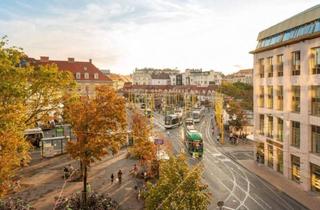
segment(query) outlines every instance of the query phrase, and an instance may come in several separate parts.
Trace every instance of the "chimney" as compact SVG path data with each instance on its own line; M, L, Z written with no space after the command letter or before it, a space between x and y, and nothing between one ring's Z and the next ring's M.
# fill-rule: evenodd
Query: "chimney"
M48 62L49 61L49 57L47 56L40 56L40 62Z
M68 58L68 62L74 62L74 58L70 58L72 57Z
M92 63L92 59L89 59L89 63Z

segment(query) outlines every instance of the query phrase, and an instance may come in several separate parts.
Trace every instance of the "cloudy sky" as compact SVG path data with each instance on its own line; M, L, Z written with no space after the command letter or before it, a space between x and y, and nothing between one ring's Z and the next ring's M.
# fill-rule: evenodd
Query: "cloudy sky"
M37 58L42 55L46 55L53 59L65 59L72 56L77 60L87 60L92 57L94 63L101 69L110 69L114 72L127 74L132 72L134 68L148 67L161 68L167 67L180 69L191 68L213 69L227 73L252 66L252 57L248 52L256 47L256 39L258 32L291 16L319 3L319 0L98 0L0 0L0 36L7 35L11 45L22 47L28 55Z

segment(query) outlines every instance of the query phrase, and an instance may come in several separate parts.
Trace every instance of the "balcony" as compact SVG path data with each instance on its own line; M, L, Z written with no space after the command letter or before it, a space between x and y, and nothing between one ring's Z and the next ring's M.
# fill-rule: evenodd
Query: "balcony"
M320 64L318 64L316 65L312 68L312 74L320 74Z
M268 73L267 74L268 77L273 77L273 65L268 65L266 69Z
M279 64L277 66L277 75L278 77L282 77L283 75L283 63Z
M300 65L293 65L292 68L292 74L293 76L297 76L300 75Z
M311 115L316 116L320 116L320 98L312 98L311 103Z

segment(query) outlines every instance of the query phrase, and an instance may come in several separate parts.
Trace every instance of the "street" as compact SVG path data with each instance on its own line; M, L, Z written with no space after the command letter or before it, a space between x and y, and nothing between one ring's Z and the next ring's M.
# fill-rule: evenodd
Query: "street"
M286 209L308 209L302 205L274 187L270 184L264 181L251 172L242 167L239 163L236 162L235 157L228 155L216 142L216 136L212 135L211 121L209 113L202 120L201 122L196 125L196 129L202 133L204 142L204 158L200 161L196 161L190 157L190 164L197 164L202 163L204 167L204 180L208 185L209 189L212 194L212 202L209 209L215 209L217 201L224 201L224 209L249 209L251 210L262 209L266 210L271 209L277 209L281 210ZM166 133L172 144L174 152L175 153L183 151L185 147L183 143L183 126L170 130L166 130L162 127L163 123L163 116L159 114L155 114L155 118L154 122L158 129L159 130Z

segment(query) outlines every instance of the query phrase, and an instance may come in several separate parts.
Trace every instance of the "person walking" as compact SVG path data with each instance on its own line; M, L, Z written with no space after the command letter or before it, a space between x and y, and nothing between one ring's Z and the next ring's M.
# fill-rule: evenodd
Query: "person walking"
M111 184L113 184L114 178L114 176L112 172L110 179L111 177Z
M121 185L122 178L122 174L123 174L121 170L121 168L118 172L119 185L120 183Z

